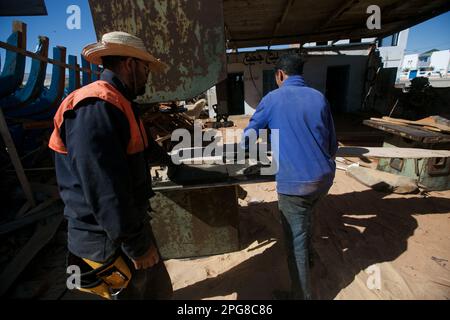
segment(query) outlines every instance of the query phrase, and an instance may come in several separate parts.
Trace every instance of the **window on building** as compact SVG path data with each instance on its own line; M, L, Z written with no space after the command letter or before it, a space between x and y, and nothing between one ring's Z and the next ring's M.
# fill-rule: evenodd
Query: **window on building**
M398 45L398 41L399 33L396 33L394 34L384 38L379 38L378 46L381 47L393 46L397 46Z

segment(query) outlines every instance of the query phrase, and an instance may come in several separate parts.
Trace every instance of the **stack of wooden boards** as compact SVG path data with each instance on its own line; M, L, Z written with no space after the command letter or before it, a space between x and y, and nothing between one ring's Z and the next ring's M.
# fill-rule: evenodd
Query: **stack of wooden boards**
M450 120L439 116L432 116L422 119L414 121L410 120L396 118L386 117L379 118L372 118L369 120L386 123L404 125L418 127L429 131L445 133L450 134Z
M150 110L142 115L142 118L144 125L156 142L162 144L169 139L170 142L170 137L172 132L177 129L186 129L193 132L194 126L194 121L188 116L184 113L163 113L156 110Z

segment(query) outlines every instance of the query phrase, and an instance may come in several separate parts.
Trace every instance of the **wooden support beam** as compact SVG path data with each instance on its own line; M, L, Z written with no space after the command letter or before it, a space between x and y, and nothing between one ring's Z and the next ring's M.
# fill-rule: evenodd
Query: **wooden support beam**
M0 132L3 139L12 163L15 169L16 173L25 195L27 200L34 208L36 204L31 187L25 173L21 162L10 133L1 108L0 109Z
M81 59L82 69L83 69L91 71L91 72L83 71L82 74L82 86L84 86L92 82L92 78L91 76L92 71L90 68L90 63L82 56L81 55Z
M52 239L63 219L62 213L57 215L53 215L49 217L44 221L42 221L38 224L32 237L14 258L9 263L5 268L0 275L0 296L4 295L30 262L43 247Z
M15 91L21 86L23 81L25 68L25 59L26 57L15 52L9 51L5 51L5 58L0 75L0 98L6 97ZM26 46L24 39L26 40L26 25L17 23L13 24L13 31L6 41L7 44L11 46L20 48L25 50L26 47L21 48L22 46Z
M436 150L416 148L409 148L387 147L365 147L351 146L349 147L339 147L339 148L336 154L337 157L359 157L386 158L406 158L410 159L425 158L437 158L450 157L450 150Z
M276 35L280 27L284 22L289 12L295 1L296 0L288 0L288 1L279 20L276 24L272 33L272 36L269 42L268 49L270 49L272 42L273 39Z
M2 41L0 41L0 48L3 48L14 52L19 53L25 56L31 57L31 58L39 60L43 62L54 64L68 69L73 69L77 71L82 71L82 72L99 74L101 73L97 71L93 71L89 68L80 68L78 65L75 67L69 64L63 63L59 61L46 57L44 57L40 55L11 45Z
M4 113L8 116L8 110L27 106L41 94L43 90L46 73L47 64L41 60L33 59L32 62L29 76L24 87L20 87L16 88L12 95L7 96L0 98L0 107L3 108ZM48 58L48 51L49 39L44 36L38 36L38 46L35 54L44 58Z
M61 215L64 210L64 205L60 202L56 202L50 206L37 212L27 215L21 217L14 220L10 222L0 224L0 236L2 236L35 223L46 219L51 216L56 215Z
M27 25L24 23L20 21L13 21L12 31L15 32L19 32L20 34L20 39L19 48L26 50L26 44L27 36L26 38Z
M331 24L334 20L338 18L346 11L352 7L355 3L359 2L359 0L344 0L339 3L335 10L333 10L331 15L329 16L318 26L319 30L323 30Z

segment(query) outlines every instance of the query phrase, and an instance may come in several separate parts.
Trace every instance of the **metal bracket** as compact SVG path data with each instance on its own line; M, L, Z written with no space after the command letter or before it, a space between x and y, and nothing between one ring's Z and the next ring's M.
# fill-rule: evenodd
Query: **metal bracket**
M431 176L442 176L449 175L450 173L450 163L449 158L443 157L438 157L436 158L430 158L428 161L428 174Z

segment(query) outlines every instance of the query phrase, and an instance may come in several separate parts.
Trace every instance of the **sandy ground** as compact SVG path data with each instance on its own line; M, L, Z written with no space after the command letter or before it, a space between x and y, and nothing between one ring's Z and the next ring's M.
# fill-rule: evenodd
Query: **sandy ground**
M450 299L450 191L413 195L383 194L364 186L341 171L337 171L333 186L329 193L317 206L314 216L313 245L314 251L314 263L312 270L314 299ZM277 290L287 290L290 285L279 213L277 206L277 195L274 182L241 186L248 193L245 199L239 199L239 230L241 250L225 254L193 259L167 260L166 264L173 282L175 299L274 299L273 292ZM31 297L45 299L94 299L92 295L80 294L75 291L64 292L66 279L64 258L65 254L65 230L61 229L52 241L32 262L13 289L8 293L9 297ZM235 118L235 123L240 127L244 127L249 118Z
M371 190L339 170L329 195L318 204L314 217L314 230L313 241L314 253L313 278L314 296L318 299L450 299L450 191L440 192L431 192L426 195L388 195ZM279 222L276 198L275 183L242 186L248 193L246 199L240 202L240 232L243 251L197 259L179 260L168 260L166 264L173 280L175 299L273 299L273 290L287 290L290 282L286 265L282 231Z
M314 298L319 299L450 299L450 191L413 195L384 194L370 189L338 170L333 186L328 194L317 206L314 216L313 247L314 264L312 270ZM173 280L175 299L273 299L274 290L287 290L290 284L283 241L283 234L280 223L275 182L242 186L247 192L247 197L240 201L240 230L241 251L210 257L186 260L169 260L166 264ZM242 128L248 123L248 117L232 117L235 125Z
M330 192L317 206L314 216L314 230L313 234L314 262L312 270L314 298L319 299L450 299L450 191L429 193L425 195L408 195L384 194L369 189L341 171L337 171L336 179ZM242 186L247 192L246 198L239 201L239 231L242 250L225 254L193 259L173 259L165 262L173 282L175 299L273 299L274 290L288 290L290 283L287 266L274 182ZM19 283L8 293L8 297L31 297L45 299L96 299L91 295L81 294L74 291L64 292L66 275L64 267L65 245L65 230L60 230L55 238L31 264Z

